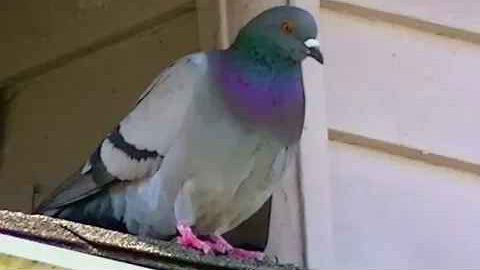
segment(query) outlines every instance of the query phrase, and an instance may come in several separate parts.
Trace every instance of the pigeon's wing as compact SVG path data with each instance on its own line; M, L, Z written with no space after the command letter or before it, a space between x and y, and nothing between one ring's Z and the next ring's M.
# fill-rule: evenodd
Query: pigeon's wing
M100 144L83 167L64 182L37 208L36 213L44 213L61 208L93 195L118 182L144 179L151 176L160 168L163 159L180 129L192 100L193 93L207 78L207 70L208 64L206 54L196 53L185 57L175 62L162 72L139 98L135 107Z

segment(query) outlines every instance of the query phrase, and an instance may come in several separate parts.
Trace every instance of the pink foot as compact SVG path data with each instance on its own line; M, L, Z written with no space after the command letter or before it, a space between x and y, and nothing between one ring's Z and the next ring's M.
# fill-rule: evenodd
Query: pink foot
M228 253L228 254L234 257L237 257L243 259L252 259L256 260L261 261L265 258L265 254L262 252L254 251L250 251L243 249L237 248L235 248Z
M214 235L209 237L209 243L213 250L217 253L223 254L227 254L231 256L243 259L252 259L259 260L259 261L263 260L265 256L264 253L260 252L244 250L244 249L235 248L225 240L222 236L218 236Z
M190 227L182 223L177 224L177 229L180 235L181 236L177 237L177 242L181 245L185 247L191 247L195 249L200 250L205 254L211 254L213 253L212 248L208 242L200 240L192 231Z
M211 246L214 251L221 254L225 254L234 250L233 246L228 243L222 236L219 236L214 235L209 237L210 241L211 239Z
M209 236L209 241L202 241L193 233L191 228L186 224L181 222L177 225L177 229L180 235L177 238L177 242L181 245L185 247L191 247L195 249L200 250L205 254L215 254L213 253L227 254L231 256L243 259L254 259L260 261L264 259L265 255L261 252L244 250L245 249L233 248L222 236Z

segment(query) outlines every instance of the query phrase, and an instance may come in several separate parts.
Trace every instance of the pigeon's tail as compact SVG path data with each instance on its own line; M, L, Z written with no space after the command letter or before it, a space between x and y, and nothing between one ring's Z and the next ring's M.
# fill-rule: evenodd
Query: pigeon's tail
M77 172L70 177L33 211L33 214L38 214L72 221L119 231L127 232L125 225L123 221L123 216L117 216L114 214L119 212L113 207L122 207L113 203L110 189L119 182L114 182L100 188L90 188L96 185L90 176ZM80 192L81 189L86 192Z
M45 210L41 209L35 209L32 213L32 214L37 215L43 215L53 217L57 217L58 215L63 209L59 208L55 209L49 209Z
M111 196L107 190L105 190L91 196L64 206L52 209L38 209L33 213L37 214L46 215L52 217L100 227L123 232L127 232L127 229L123 221L123 217L114 216L115 211Z

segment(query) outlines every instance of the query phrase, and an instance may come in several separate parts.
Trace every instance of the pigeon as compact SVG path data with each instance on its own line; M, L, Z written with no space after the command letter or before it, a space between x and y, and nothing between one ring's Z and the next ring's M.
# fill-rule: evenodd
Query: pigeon
M229 254L262 260L263 253L234 248L222 236L254 214L272 194L272 189L280 180L288 164L292 162L303 130L305 107L301 62L311 56L323 65L323 57L320 51L315 20L311 14L300 8L289 6L279 6L263 12L246 24L228 49L190 54L179 59L165 69L138 99L133 109L97 146L87 161L38 206L36 213L130 233L142 237L171 240L174 236L181 245L199 250L207 254Z

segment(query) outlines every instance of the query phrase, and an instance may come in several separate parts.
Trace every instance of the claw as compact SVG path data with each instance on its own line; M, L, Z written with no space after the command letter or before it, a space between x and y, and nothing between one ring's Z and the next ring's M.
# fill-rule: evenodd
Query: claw
M190 227L184 224L179 224L178 226L177 224L177 229L180 235L180 236L177 237L177 243L185 247L191 247L195 249L200 250L205 254L213 254L212 248L208 242L200 240L192 231Z
M210 240L206 241L200 240L193 232L190 226L186 225L186 223L181 222L177 225L177 229L180 235L177 238L177 242L181 245L185 247L190 247L201 251L205 254L226 254L230 256L235 257L242 259L252 259L260 261L264 259L265 256L263 252L251 251L246 250L238 248L235 248L230 244L221 236L214 235L207 238Z
M265 255L263 252L251 251L246 250L238 248L235 248L230 244L221 236L214 235L209 237L212 243L211 248L217 253L223 254L227 254L231 256L243 259L252 259L256 260L261 261L264 259Z
M225 254L233 250L234 249L232 245L231 245L221 236L214 235L209 237L212 242L212 244L211 246L214 251L221 254Z

